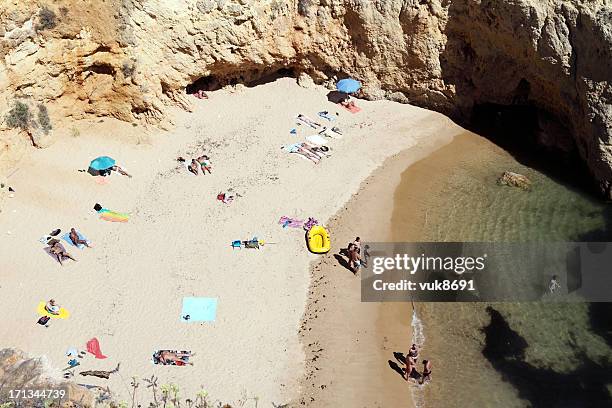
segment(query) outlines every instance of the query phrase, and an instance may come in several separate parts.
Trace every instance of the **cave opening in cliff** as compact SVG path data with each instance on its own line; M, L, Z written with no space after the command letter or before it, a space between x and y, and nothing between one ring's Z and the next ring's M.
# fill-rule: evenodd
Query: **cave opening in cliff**
M250 87L261 85L272 82L284 77L297 77L298 72L292 66L283 66L279 67L254 67L250 69L231 71L228 73L221 73L204 76L197 79L186 87L185 91L189 94L197 93L199 91L216 91L228 85L236 85L241 84Z

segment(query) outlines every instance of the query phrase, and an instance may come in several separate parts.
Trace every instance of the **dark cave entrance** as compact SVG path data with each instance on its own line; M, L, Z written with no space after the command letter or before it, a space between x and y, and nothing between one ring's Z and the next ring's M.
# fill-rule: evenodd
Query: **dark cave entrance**
M199 91L207 91L205 92L215 91L229 85L233 85L242 84L248 87L252 87L276 81L278 79L285 77L297 78L300 72L295 67L289 66L283 66L279 67L253 67L249 69L235 70L231 70L227 73L223 73L213 74L199 78L185 87L186 94L193 94Z
M557 121L550 114L533 105L527 103L506 105L493 103L480 103L473 106L468 122L468 129L487 138L513 155L517 161L548 175L565 185L572 188L582 190L600 199L601 195L585 163L579 155L576 145L567 130L559 130L558 134L553 132L552 137L559 136L565 143L565 148L542 144L542 135L546 132L542 127L542 122L551 123ZM562 125L558 124L558 129L565 129Z

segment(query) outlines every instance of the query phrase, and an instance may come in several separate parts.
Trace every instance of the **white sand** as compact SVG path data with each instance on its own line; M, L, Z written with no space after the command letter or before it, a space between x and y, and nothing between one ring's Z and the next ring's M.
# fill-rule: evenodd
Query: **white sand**
M232 93L224 90L210 94L210 100L197 101L195 113L177 112L176 130L146 134L142 129L107 119L102 123L80 124L82 136L64 138L48 149L35 151L9 180L17 196L5 201L0 219L0 305L3 311L0 329L0 347L18 347L35 355L46 355L58 369L66 366L65 351L70 345L84 349L86 341L96 335L108 360L96 360L89 354L78 369L111 369L121 361L120 373L109 380L77 376L78 383L107 385L127 401L130 378L157 375L160 383L179 383L183 398L193 396L202 386L213 398L234 404L245 397L259 397L261 406L286 402L297 397L304 356L297 333L306 300L309 262L317 257L306 251L303 230L282 229L276 222L283 215L326 220L342 207L368 175L388 157L417 144L419 140L457 133L462 130L444 116L418 108L385 101L358 101L363 111L354 115L326 101L324 88L302 89L290 78ZM343 139L329 142L331 156L317 165L280 150L281 145L297 142L316 132L293 122L298 112L324 123L315 114L323 109L341 113L336 123L346 132ZM63 268L44 252L38 238L58 227L66 231L75 226L95 243L95 248L80 250L64 244L79 262L66 261ZM183 296L218 297L218 319L213 323L186 323L179 321ZM98 155L110 155L135 176L131 179L113 174L108 185L97 185L89 174L77 172ZM152 351L163 348L193 350L194 367L157 367L150 362ZM190 151L210 154L214 174L195 177L184 169L176 170L176 157ZM48 329L37 325L36 303L53 297L73 314L68 320L54 321ZM132 214L127 225L100 221L92 209L96 201L110 209ZM259 250L231 250L230 241L254 236L272 243ZM216 200L217 193L231 188L243 196L228 206ZM145 403L150 397L141 388L139 399ZM288 134L293 127L298 128L299 136ZM335 250L345 243L335 241L331 230Z

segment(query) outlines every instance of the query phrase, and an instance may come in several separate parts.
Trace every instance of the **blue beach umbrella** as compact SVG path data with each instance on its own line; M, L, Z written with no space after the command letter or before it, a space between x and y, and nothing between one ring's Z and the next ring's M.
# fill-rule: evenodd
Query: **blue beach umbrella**
M91 169L96 170L105 170L110 168L115 165L115 161L113 158L106 156L101 156L91 161L90 166Z
M338 91L343 92L349 94L353 93L357 91L361 88L361 84L360 82L356 80L351 78L346 78L348 79L343 79L337 82L336 87Z

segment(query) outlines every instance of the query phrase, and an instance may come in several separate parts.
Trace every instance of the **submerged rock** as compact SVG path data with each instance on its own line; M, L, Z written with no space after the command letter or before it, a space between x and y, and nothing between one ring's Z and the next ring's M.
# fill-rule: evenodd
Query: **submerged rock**
M526 176L516 173L508 171L505 171L498 180L498 184L503 185L521 188L526 191L528 191L531 189L532 183Z

